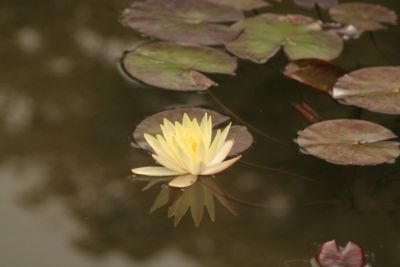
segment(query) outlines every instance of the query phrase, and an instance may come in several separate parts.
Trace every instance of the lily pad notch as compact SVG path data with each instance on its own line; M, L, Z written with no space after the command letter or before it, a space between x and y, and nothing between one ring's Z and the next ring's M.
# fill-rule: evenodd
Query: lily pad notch
M152 42L154 43L145 44L133 50L126 53L121 60L121 64L122 68L128 75L149 85L165 89L181 91L199 91L206 90L210 87L218 84L201 73L201 72L234 75L237 67L236 59L219 49L194 45L187 45L165 42Z

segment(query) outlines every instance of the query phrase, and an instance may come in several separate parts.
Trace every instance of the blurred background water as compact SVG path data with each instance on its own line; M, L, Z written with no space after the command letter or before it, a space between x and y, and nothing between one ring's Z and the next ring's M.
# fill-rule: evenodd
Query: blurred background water
M219 175L218 180L231 195L250 202L264 205L269 208L257 208L234 203L240 216L234 217L218 204L216 223L211 223L206 217L197 230L187 215L175 229L164 208L149 216L148 211L158 191L139 192L143 185L130 180L130 168L150 164L149 156L132 148L128 137L136 125L147 116L169 107L184 105L202 106L225 113L207 94L165 91L126 81L119 72L116 63L123 50L133 47L141 37L118 22L120 13L131 1L94 1L60 0L56 1L2 0L0 4L1 43L0 90L0 266L9 267L103 267L139 266L144 267L307 266L322 241L336 239L342 244L351 240L361 245L376 258L374 266L400 266L400 201L399 164L358 168L334 165L300 153L293 141L297 132L310 124L290 104L295 101L307 101L324 119L353 118L359 115L357 109L339 104L323 94L286 78L279 71L287 60L282 53L270 61L267 66L241 61L235 77L213 76L221 86L211 89L214 94L249 123L282 140L286 145L276 144L255 133L255 144L244 156L244 162L269 166L315 179L321 184L241 163ZM379 50L368 35L346 43L345 50L336 62L347 70L370 66L400 65L400 26L374 33ZM400 116L381 115L363 111L360 118L377 122L400 134ZM316 17L316 13L296 8L290 0L285 0L270 11L281 13L301 13ZM364 1L378 3L400 12L400 3L396 0Z

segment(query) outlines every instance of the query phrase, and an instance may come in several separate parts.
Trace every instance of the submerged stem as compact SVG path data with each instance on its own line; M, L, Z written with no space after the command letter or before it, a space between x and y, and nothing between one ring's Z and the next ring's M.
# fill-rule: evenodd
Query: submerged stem
M269 140L282 145L287 146L289 146L287 144L280 140L267 134L261 130L252 125L248 123L233 111L228 107L216 96L210 91L212 90L207 90L207 92L211 99L226 112L236 120L241 123L248 127L248 128Z
M328 186L321 182L316 179L305 176L287 171L281 169L275 168L269 166L261 165L254 163L249 162L242 160L238 162L240 163L247 166L248 166L265 170L273 172L278 173L297 178L299 178L303 180L317 184L327 189L329 189L329 191L334 192Z

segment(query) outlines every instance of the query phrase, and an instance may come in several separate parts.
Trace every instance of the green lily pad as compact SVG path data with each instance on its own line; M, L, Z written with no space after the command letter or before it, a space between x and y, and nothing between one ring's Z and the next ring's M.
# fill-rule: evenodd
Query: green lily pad
M300 132L297 141L303 152L336 164L351 165L376 165L384 163L392 163L400 154L400 142L388 141L397 137L393 132L380 125L371 122L360 120L340 119L320 122L312 125Z
M317 5L322 8L324 9L328 9L338 5L338 0L294 0L294 3L299 6L307 9L311 9L315 7Z
M216 4L218 4L230 6L240 10L248 11L252 10L267 7L271 5L267 2L263 0L207 0L208 2L212 2Z
M329 93L333 88L339 77L343 76L346 73L343 69L327 61L320 60L316 59L303 59L290 62L285 68L283 73L288 77L297 81L305 84L322 91Z
M290 59L294 60L308 58L315 58L325 60L331 60L339 56L343 48L343 42L341 38L333 32L322 30L320 23L309 17L298 15L280 15L267 13L242 20L233 25L232 28L244 32L235 40L226 44L226 48L231 52L241 58L248 59L258 63L264 63L271 57L277 53L282 47Z
M397 25L397 16L395 12L383 6L375 4L361 3L344 3L330 9L329 13L332 19L343 24L352 25L361 31L373 31L386 28L384 24L390 24Z
M202 108L187 108L176 108L160 112L148 117L138 124L134 131L132 136L135 143L135 146L152 152L151 148L148 144L144 137L145 133L152 135L162 134L160 126L162 124L165 118L172 122L176 121L181 122L184 114L187 113L190 118L196 118L199 123L206 112L211 117L214 129L215 128L231 119L214 111ZM247 129L246 127L234 125L231 128L228 135L228 139L234 139L235 141L233 146L229 154L229 156L240 154L249 148L253 142L253 137Z
M244 16L242 12L232 7L213 3L202 0L151 0L144 2L137 2L133 4L122 13L122 22L137 31L148 36L168 41L204 45L215 45L222 44L235 38L239 32L225 25L217 23L233 22L242 19Z
M185 45L163 42L156 42L141 46L132 51L126 53L122 59L122 67L129 75L147 84L166 89L185 91L190 91L205 90L217 83L209 79L200 72L229 74L233 75L237 65L236 60L226 53L217 49L190 45Z
M354 105L375 112L390 114L400 114L400 67L371 67L358 70L351 73L340 78L335 85L333 91L333 97L347 104Z

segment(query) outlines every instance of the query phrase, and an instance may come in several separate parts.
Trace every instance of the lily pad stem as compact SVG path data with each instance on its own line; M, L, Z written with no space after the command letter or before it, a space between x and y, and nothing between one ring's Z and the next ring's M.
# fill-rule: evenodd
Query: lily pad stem
M253 131L258 134L273 142L286 146L288 146L289 145L280 140L267 134L261 130L252 125L248 123L233 111L228 107L216 96L210 91L212 90L207 90L207 93L212 100L226 112L232 117L240 123L244 124L246 126Z

